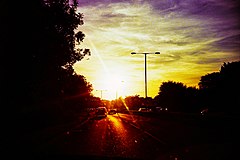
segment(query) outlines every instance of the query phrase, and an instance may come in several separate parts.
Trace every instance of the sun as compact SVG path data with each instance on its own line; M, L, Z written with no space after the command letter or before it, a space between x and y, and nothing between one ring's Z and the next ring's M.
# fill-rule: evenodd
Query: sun
M105 82L106 82L106 88L110 89L108 90L114 90L112 91L120 89L119 87L120 87L122 82L124 82L124 80L122 80L119 76L115 75L110 75L105 78L107 78Z
M109 75L106 77L105 84L105 88L107 89L108 93L107 95L108 99L115 99L119 97L120 96L122 96L122 92L124 83L123 77L121 77L118 75Z
M120 96L124 96L125 95L123 91L124 91L125 86L124 86L126 81L124 77L116 74L110 74L106 76L102 76L100 80L101 82L98 87L99 88L101 88L102 95L101 95L103 99L111 100L119 98Z

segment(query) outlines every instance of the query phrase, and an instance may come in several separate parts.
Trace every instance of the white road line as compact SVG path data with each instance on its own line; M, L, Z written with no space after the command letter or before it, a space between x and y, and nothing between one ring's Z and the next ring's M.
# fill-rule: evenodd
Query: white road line
M159 142L165 145L167 145L167 143L154 136L148 132L146 131L143 132L148 135Z
M144 130L132 123L128 121L123 119L119 116L119 118L120 118L125 122L129 124L135 128L141 130L146 134L151 137L155 140L162 144L167 145L167 143L162 140L161 140L155 136L154 136L150 133L145 130Z

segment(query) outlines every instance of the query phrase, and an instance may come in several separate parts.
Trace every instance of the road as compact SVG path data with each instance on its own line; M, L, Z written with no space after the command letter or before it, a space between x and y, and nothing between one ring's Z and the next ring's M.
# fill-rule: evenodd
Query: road
M220 160L235 158L237 151L236 146L240 143L236 143L239 133L236 126L226 124L222 125L199 123L199 121L188 120L170 120L166 118L147 117L143 116L119 113L114 115L109 115L105 118L98 119L94 118L88 119L81 123L70 126L65 126L62 131L42 142L32 148L33 152L36 156L40 155L45 157L52 156L69 159L131 159L178 160L188 160L192 159L197 160L215 159Z
M163 155L166 151L166 146L153 138L150 137L147 133L136 127L124 121L117 115L109 115L105 118L99 119L93 118L80 125L67 130L63 134L58 136L51 140L46 144L43 145L42 148L38 148L38 152L42 154L46 154L51 153L51 155L60 155L66 156L70 155L73 157L95 158L99 159L104 158L108 158L143 159L154 159Z

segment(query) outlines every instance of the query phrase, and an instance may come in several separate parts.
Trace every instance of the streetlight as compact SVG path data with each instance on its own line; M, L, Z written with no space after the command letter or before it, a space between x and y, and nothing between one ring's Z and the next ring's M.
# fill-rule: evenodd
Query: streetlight
M117 89L116 89L116 101L118 97L118 88L119 86L117 87ZM121 83L124 83L124 81L122 80ZM121 85L119 84L119 85Z
M108 91L106 90L97 90L95 91L100 91L101 93L101 100L102 98L102 92L104 91Z
M144 54L145 56L145 98L147 98L147 63L146 65L147 61L147 56L145 55L150 54L160 54L160 52L154 52L150 53L152 52L147 53L143 52L145 53L139 53L133 52L131 53L132 55L137 54Z

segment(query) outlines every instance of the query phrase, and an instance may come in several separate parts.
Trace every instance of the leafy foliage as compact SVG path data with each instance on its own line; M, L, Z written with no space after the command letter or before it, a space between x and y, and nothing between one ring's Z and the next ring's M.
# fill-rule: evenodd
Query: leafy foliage
M8 20L7 25L1 28L4 33L4 41L0 43L3 45L2 50L3 60L2 68L4 68L3 77L3 82L5 85L3 90L6 101L8 100L8 105L17 110L28 107L32 107L45 102L50 103L56 99L72 94L78 94L87 92L89 96L92 89L91 90L91 85L87 83L83 76L76 75L73 69L73 64L80 60L86 55L90 55L90 49L81 49L77 46L82 42L85 36L81 31L78 31L78 27L83 25L83 13L77 13L77 0L70 1L68 0L35 0L33 1L20 1L14 2L14 4L6 2L6 7L9 9L3 11L5 16L3 20Z
M196 107L197 99L197 89L192 87L188 87L182 83L180 82L169 81L167 82L163 82L159 89L159 94L154 98L156 99L159 106L169 108L169 110L174 111L178 111L191 112L197 110L197 105Z
M199 84L202 95L202 99L205 103L208 106L212 109L215 110L227 112L239 112L240 110L239 108L240 104L240 97L239 93L240 89L240 80L239 76L240 66L240 61L235 61L237 62L232 62L224 63L221 67L220 71L209 74L202 76L200 81Z
M128 106L130 110L138 110L138 108L142 106L143 100L144 99L138 96L140 95L137 95L133 96L128 96L125 98L125 102L127 106Z
M238 62L233 62L223 63L219 72L209 73L201 77L199 84L199 89L192 87L186 87L183 83L179 82L167 81L169 82L163 82L159 89L159 93L155 98L157 105L164 107L168 107L171 111L192 112L197 112L201 109L206 108L210 109L212 111L217 112L240 113L240 95L238 94L240 90L240 80L239 76L240 66L240 61L236 61Z

